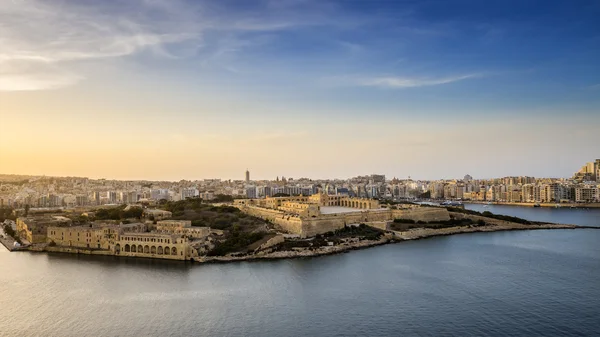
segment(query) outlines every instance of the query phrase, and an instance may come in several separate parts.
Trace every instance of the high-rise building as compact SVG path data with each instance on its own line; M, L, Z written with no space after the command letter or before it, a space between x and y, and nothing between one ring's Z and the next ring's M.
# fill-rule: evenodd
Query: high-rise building
M257 190L255 186L248 186L245 191L246 197L251 198L257 198Z
M597 200L598 192L598 187L593 185L586 185L582 186L579 186L575 188L575 201L578 202L593 202Z
M99 205L101 204L100 193L99 191L94 191L93 193L93 197L95 204L95 205Z
M181 191L180 199L183 200L184 200L188 198L194 198L198 196L199 196L199 191L195 188L182 188Z
M246 170L245 175L245 182L248 183L250 182L250 174L249 170Z
M87 196L83 195L77 195L76 198L76 205L79 206L86 206L88 204L87 200Z
M50 207L56 207L61 206L60 197L57 195L53 194L49 194L48 197L48 203Z
M107 194L108 203L112 204L116 204L117 200L117 193L113 191L108 191Z
M574 174L573 179L581 182L588 181L600 181L600 159L596 159L594 162L590 162L585 164L581 169Z

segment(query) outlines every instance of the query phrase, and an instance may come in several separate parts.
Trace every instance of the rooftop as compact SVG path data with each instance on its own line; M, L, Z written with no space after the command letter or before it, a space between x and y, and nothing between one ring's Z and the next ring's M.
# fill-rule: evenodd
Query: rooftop
M359 212L363 211L363 209L359 209L347 207L335 206L322 206L321 205L320 210L322 214L331 214L344 213Z

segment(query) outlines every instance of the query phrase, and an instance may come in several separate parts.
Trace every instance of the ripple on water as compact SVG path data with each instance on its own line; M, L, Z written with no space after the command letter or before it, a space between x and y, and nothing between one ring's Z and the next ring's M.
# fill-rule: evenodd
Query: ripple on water
M216 265L192 265L179 262L0 252L0 306L3 312L0 335L40 336L169 336L192 335L296 336L401 335L436 336L480 336L484 335L527 336L558 335L562 336L599 335L600 295L600 230L552 230L465 234L383 246L337 255L316 258Z

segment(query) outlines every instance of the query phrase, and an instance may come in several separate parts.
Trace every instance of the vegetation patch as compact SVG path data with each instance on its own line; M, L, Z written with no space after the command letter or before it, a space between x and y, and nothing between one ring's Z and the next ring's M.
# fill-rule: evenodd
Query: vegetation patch
M223 256L229 253L242 252L247 252L247 247L258 241L263 239L267 233L263 232L245 233L238 230L234 230L229 236L226 240L216 243L215 247L210 251L208 252L207 256Z
M143 209L140 207L131 207L125 211L126 205L116 207L112 208L102 208L95 211L95 216L94 216L96 220L122 220L130 218L135 218L140 219L143 213Z
M216 206L212 204L203 203L201 199L194 198L178 201L172 201L164 202L160 207L173 213L173 220L191 220L192 226L209 227L227 231L231 231L236 228L243 232L264 231L267 226L267 222L261 219L250 216L242 212L238 208L228 205Z
M481 220L475 221L469 218L464 218L462 219L453 219L441 221L434 221L430 222L420 221L415 222L411 220L412 221L405 221L411 219L397 219L391 224L390 229L398 231L403 231L415 228L444 228L466 226L484 226L486 225L485 221ZM401 221L395 221L397 220L403 220Z
M331 241L334 245L338 245L344 241L351 238L355 238L359 240L379 240L384 233L384 231L362 224L358 225L360 226L347 226L341 229L315 236L314 238L308 239L287 240L274 247L274 250L281 251L287 251L292 250L295 248L304 248L313 250L322 247L329 246Z
M17 242L20 244L22 244L22 242L20 238L10 225L4 225L3 229L5 233L11 237Z
M462 208L451 207L447 207L447 210L451 212L461 213L465 214L474 215L506 221L516 223L529 225L534 223L533 222L523 219L516 217L504 215L500 215L489 212L490 211L479 212L471 210L467 210Z
M4 222L6 219L15 220L16 220L16 217L12 214L13 210L12 208L8 207L2 207L4 208L0 208L0 222Z

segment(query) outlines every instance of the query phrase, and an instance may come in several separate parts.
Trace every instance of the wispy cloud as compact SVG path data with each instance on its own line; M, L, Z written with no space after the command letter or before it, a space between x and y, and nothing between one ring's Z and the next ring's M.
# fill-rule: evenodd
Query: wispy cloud
M399 77L377 77L362 79L357 82L358 85L365 86L387 88L399 88L397 89L431 86L447 84L464 80L478 78L482 77L482 74L469 74L451 77L429 78L421 78Z
M200 49L210 49L207 55L219 57L236 53L243 49L255 46L257 39L247 35L266 34L270 32L288 30L294 27L327 24L326 16L315 12L305 16L292 10L294 5L305 5L306 1L293 1L284 6L244 12L229 12L211 2L168 0L133 0L125 2L85 2L29 0L0 1L0 91L7 91L54 89L74 84L88 76L74 65L105 61L134 55L141 52L148 52L157 57L176 59L196 56ZM236 69L232 64L221 64L224 69Z
M63 1L52 2L40 1L4 1L0 3L0 90L7 91L54 89L73 84L85 77L80 74L74 74L69 65L75 62L83 62L127 56L143 50L149 50L157 55L174 57L163 47L166 45L200 38L201 28L190 20L183 22L173 19L150 21L150 12L162 9L162 1L136 1L143 15L136 16L96 7L87 7ZM179 19L185 14L179 10L175 14ZM179 7L173 6L168 9L172 11Z

